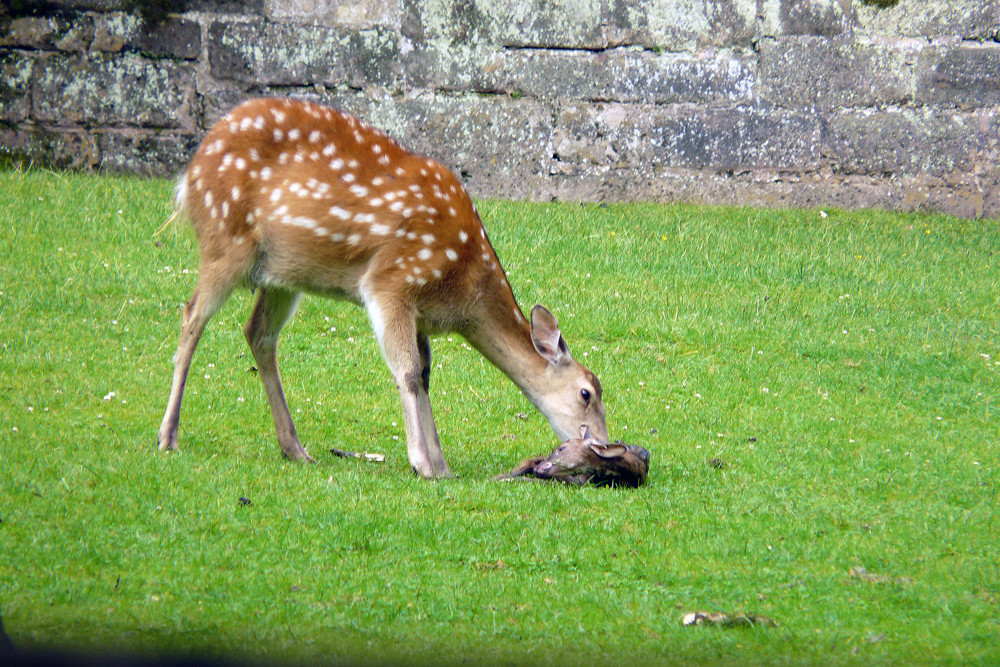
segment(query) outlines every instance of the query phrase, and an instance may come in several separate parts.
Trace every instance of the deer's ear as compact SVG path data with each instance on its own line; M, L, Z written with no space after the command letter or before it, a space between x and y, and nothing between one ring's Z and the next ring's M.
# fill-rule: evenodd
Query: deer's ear
M588 443L589 448L600 457L606 459L618 458L624 455L627 451L626 447L623 445L615 443L608 444Z
M559 365L568 361L571 357L555 318L547 309L540 305L535 305L531 311L531 336L533 345L537 352L551 364Z

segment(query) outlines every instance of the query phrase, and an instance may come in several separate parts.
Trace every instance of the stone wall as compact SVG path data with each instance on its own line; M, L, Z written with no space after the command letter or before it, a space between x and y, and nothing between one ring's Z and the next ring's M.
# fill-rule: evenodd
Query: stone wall
M315 99L355 113L390 132L413 150L439 158L463 176L474 195L534 199L692 201L732 204L933 209L968 216L1000 217L1000 0L156 0L13 0L0 11L0 148L7 158L67 167L172 175L180 170L209 126L231 107L251 95L294 95Z

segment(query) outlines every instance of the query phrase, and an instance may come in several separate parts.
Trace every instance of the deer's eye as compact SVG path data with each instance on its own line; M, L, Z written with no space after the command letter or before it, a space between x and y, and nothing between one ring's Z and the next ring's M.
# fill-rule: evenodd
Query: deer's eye
M591 398L591 392L587 389L583 389L580 391L580 395L585 405L589 405Z

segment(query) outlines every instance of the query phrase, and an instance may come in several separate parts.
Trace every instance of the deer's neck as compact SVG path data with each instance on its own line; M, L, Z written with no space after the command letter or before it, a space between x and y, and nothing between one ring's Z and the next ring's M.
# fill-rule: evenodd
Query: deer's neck
M508 288L493 296L483 298L478 302L476 315L462 334L483 356L506 375L534 403L536 392L536 380L548 364L536 351L532 342L530 325Z

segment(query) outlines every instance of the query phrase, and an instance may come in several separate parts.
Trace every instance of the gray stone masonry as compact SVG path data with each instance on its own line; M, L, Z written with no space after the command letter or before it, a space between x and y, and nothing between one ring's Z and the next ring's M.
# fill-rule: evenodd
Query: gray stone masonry
M1000 218L1000 0L323 0L21 0L0 5L0 164L16 162L172 176L181 171L210 125L243 99L262 95L307 97L349 111L388 131L411 150L440 159L458 173L475 196L541 200L702 202L711 204L933 210L969 217Z

